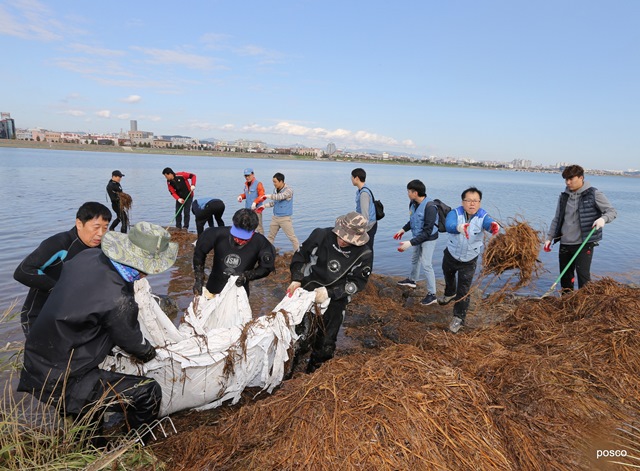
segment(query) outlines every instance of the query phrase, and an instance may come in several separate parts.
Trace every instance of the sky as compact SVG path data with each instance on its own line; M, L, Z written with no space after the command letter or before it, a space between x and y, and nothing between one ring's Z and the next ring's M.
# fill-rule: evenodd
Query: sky
M131 120L137 120L139 129L159 135L182 135L223 140L254 139L278 146L299 145L325 148L330 141L340 149L374 149L399 154L505 161L524 158L536 164L575 163L591 168L624 170L640 168L640 2L633 0L543 0L533 1L436 0L317 0L152 2L148 0L100 2L0 0L1 88L0 111L10 112L18 128L38 127L58 131L116 132L129 130Z

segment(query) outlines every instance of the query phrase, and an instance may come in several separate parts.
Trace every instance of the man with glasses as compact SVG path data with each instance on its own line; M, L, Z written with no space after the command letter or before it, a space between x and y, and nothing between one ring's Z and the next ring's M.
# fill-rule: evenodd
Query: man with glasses
M258 225L258 216L254 210L244 208L237 211L234 215L232 221L232 226L210 228L206 229L198 239L194 250L193 263L195 280L193 291L195 295L203 295L204 275L204 266L208 252L214 251L212 269L207 282L205 295L212 296L221 293L230 276L237 275L236 286L243 286L249 295L249 281L266 277L275 270L275 250L273 245L261 234L255 232Z
M469 293L475 272L478 258L484 242L483 230L495 235L499 233L499 226L481 206L482 192L473 186L463 191L461 196L462 205L450 211L446 218L445 225L449 238L442 262L442 269L445 280L445 287L444 296L438 299L439 304L445 305L455 300L452 319L449 326L449 330L454 333L458 332L464 323L470 301Z
M560 284L564 293L572 291L574 287L574 281L577 274L578 287L580 288L590 281L590 269L594 248L602 238L604 225L613 221L617 216L617 212L603 193L584 180L584 169L578 165L569 165L563 171L561 176L565 179L566 189L560 194L554 218L552 221L544 247L545 252L551 252L551 244L560 241L559 258L560 271L562 272L588 237L589 239L570 267L561 278ZM589 235L595 227L593 234Z
M245 200L245 208L256 211L258 218L258 225L256 231L261 234L264 234L264 231L262 221L262 212L264 209L263 203L266 198L264 198L265 192L263 184L255 178L254 172L252 168L245 168L244 173L245 181L243 193L239 195L237 199L239 203Z

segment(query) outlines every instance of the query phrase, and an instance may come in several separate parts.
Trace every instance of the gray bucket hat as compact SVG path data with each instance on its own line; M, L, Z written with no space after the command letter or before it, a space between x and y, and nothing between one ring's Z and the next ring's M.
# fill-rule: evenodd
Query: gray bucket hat
M102 238L101 247L104 254L113 261L132 267L146 274L157 274L169 269L175 262L178 250L178 244L170 241L171 236L165 229L158 225L146 222L138 222L130 231L128 235L112 231L107 232Z
M357 246L365 245L369 240L369 236L367 233L367 221L360 213L353 211L336 219L336 223L333 232L347 243Z

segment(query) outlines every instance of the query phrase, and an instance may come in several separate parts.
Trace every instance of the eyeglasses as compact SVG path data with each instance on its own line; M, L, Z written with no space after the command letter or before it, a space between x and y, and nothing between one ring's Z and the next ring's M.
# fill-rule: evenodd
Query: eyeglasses
M464 199L463 202L469 203L473 203L475 204L480 203L480 200L474 200Z

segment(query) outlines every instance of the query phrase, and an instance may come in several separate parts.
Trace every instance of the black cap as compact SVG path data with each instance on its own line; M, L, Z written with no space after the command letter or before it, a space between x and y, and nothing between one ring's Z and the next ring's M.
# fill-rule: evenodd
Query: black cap
M112 176L119 177L123 177L126 175L122 174L119 170L115 170L112 172Z

